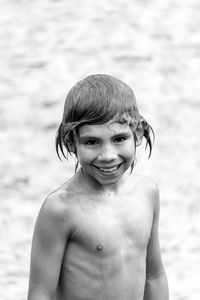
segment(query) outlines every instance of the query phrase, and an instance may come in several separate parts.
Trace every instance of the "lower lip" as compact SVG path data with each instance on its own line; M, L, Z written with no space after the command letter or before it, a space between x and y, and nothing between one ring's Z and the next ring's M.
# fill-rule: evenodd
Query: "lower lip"
M119 170L122 164L122 163L118 165L117 169L116 169L112 171L104 171L97 167L95 167L101 174L109 176L110 175L115 175Z

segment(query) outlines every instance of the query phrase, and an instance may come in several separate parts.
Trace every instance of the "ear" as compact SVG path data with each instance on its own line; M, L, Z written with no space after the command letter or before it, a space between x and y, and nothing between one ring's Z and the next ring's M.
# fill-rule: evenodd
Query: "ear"
M140 124L137 128L135 133L136 135L136 146L140 146L142 142L144 134L144 130L142 125Z

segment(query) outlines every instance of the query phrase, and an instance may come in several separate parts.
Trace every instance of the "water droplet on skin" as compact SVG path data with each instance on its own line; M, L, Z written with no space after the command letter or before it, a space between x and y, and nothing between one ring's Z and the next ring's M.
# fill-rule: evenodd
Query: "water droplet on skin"
M71 279L71 280L74 285L78 284L76 283L78 282L73 279Z

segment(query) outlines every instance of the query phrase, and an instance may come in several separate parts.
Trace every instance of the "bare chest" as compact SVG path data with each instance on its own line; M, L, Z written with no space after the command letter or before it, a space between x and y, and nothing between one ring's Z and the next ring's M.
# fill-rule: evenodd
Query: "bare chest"
M123 249L125 252L132 251L138 251L145 250L149 240L153 218L153 214L148 204L146 204L144 200L131 202L124 198L123 201L119 201L119 205L107 203L95 203L92 201L86 201L81 203L79 211L76 217L76 229L72 237L72 241L80 245L86 251L91 253L97 251L106 255L114 255Z

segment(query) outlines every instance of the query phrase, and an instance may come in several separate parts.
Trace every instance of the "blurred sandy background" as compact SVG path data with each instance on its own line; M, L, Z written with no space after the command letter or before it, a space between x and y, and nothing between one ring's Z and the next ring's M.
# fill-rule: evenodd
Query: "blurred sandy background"
M200 300L200 227L199 223L200 207L200 137L199 133L200 123L200 4L199 0L166 1L152 0L96 0L65 0L34 0L0 0L0 162L0 177L1 183L0 206L0 300L25 300L27 293L30 251L33 228L39 209L47 194L55 189L74 173L74 160L68 162L60 162L56 156L54 145L55 132L61 119L64 100L69 89L75 82L92 73L108 73L122 79L132 87L137 97L140 110L153 126L156 134L156 141L152 157L147 161L147 154L140 148L138 155L137 171L151 176L159 184L161 192L160 236L162 251L170 288L170 298L174 300Z

